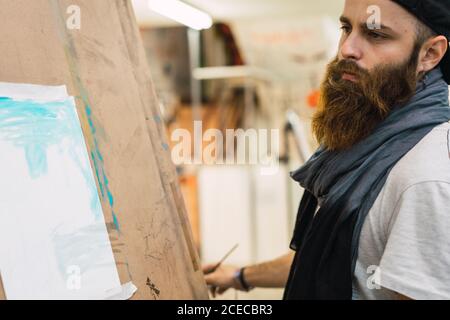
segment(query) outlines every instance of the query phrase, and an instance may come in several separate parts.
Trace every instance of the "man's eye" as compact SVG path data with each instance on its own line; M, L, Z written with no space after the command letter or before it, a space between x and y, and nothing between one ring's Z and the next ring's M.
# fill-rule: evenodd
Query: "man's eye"
M350 31L350 27L348 26L341 26L340 30L341 29L344 33L349 33Z
M368 33L369 37L371 37L373 39L381 39L385 38L384 36L376 32L370 31Z

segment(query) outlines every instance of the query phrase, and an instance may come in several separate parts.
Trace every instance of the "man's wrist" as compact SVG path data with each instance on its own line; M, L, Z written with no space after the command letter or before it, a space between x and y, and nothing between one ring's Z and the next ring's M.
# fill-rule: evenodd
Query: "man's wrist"
M242 289L247 292L253 289L254 287L249 284L246 279L244 273L246 267L243 267L236 271L234 278L239 284Z

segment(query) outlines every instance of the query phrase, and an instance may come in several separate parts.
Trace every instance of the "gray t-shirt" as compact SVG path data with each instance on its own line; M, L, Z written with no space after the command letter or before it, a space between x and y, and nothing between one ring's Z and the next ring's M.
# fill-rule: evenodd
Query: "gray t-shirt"
M353 299L398 299L397 293L413 299L450 299L450 123L445 123L436 127L400 160L392 169L384 186L368 214L362 229L359 246L359 253L353 283Z

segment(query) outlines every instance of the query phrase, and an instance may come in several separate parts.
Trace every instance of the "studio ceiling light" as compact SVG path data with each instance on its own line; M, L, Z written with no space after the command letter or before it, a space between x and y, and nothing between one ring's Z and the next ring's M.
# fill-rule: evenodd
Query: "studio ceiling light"
M206 13L183 2L178 0L148 0L148 4L149 8L159 14L176 21L189 27L198 30L207 29L211 27L213 22L211 16Z

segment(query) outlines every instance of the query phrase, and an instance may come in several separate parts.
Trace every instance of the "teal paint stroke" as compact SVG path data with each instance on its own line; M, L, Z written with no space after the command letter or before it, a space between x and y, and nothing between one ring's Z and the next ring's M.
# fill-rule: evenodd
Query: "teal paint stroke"
M75 162L82 172L91 196L91 209L97 219L101 218L101 210L96 188L88 162L83 136L75 106L71 98L64 101L40 103L31 100L23 101L16 101L10 98L0 97L0 139L13 144L15 147L23 149L29 172L31 178L36 180L48 173L47 150L50 146L57 146L64 140L70 141L69 148L64 149L64 152L68 152L71 158Z
M96 178L100 188L101 198L105 199L106 196L112 211L113 222L116 229L120 234L120 226L119 221L115 212L114 205L114 198L109 186L109 181L106 174L104 167L104 158L100 150L98 140L96 135L97 131L95 126L91 107L89 101L87 97L87 93L82 90L80 97L83 102L85 106L85 111L87 118L87 120L92 137L93 143L92 149L90 154L93 164Z
M118 221L117 216L114 212L113 210L112 214L113 218L113 222L117 230L120 232L120 226Z

